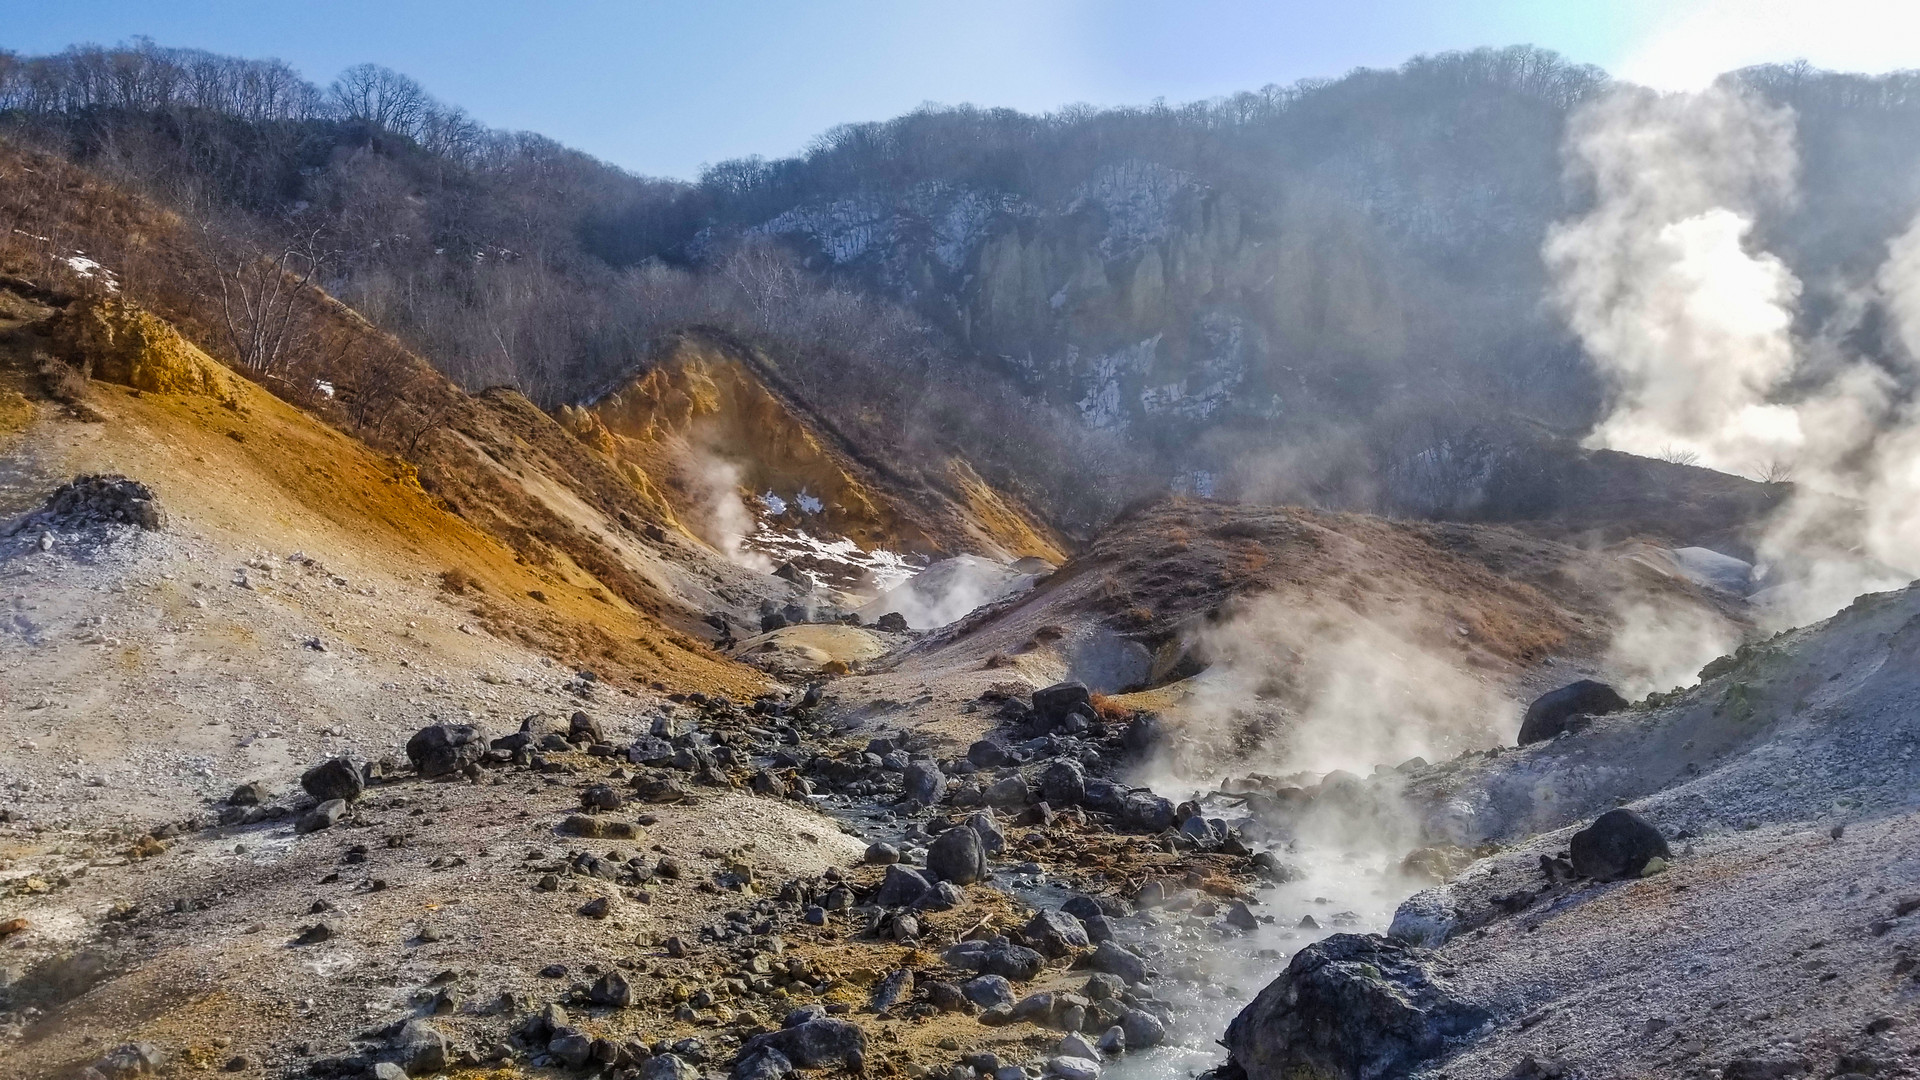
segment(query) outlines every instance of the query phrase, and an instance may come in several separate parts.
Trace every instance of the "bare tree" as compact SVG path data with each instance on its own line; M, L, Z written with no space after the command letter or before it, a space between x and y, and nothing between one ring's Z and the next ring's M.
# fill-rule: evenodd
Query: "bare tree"
M205 228L223 336L237 362L262 376L283 377L290 362L290 350L298 323L295 315L305 292L313 287L328 258L317 230L265 249L217 235ZM278 255L268 256L259 252L278 249Z
M419 84L407 76L375 64L364 63L345 69L330 87L328 95L333 105L348 119L359 120L403 134L414 135L432 104L431 98Z

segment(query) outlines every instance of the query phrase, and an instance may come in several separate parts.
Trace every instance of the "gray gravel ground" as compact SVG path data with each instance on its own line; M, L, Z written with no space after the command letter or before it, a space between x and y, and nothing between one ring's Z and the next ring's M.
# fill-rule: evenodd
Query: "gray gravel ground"
M1752 648L1726 670L1665 704L1604 717L1588 730L1522 750L1467 757L1427 771L1410 782L1408 796L1435 832L1458 841L1494 840L1512 847L1477 863L1452 884L1417 895L1401 911L1409 928L1458 920L1436 957L1464 997L1488 1009L1494 1020L1465 1050L1422 1074L1455 1078L1507 1076L1524 1058L1562 1059L1583 1077L1903 1075L1920 1055L1920 984L1913 979L1920 945L1920 587L1862 599L1829 621ZM1598 813L1622 802L1643 813L1668 835L1677 857L1667 870L1644 879L1549 891L1509 914L1493 915L1492 900L1547 888L1539 857L1566 851L1568 837Z

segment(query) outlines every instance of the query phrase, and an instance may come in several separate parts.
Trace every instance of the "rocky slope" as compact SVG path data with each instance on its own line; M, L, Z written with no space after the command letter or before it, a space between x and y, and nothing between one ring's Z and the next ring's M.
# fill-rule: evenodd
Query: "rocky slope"
M1920 590L1865 597L1823 624L1749 645L1705 670L1700 685L1594 718L1547 742L1484 752L1375 779L1373 796L1408 814L1413 831L1443 848L1497 851L1402 904L1386 937L1351 936L1303 952L1230 1028L1227 1075L1282 1076L1309 1065L1327 1075L1540 1076L1695 1076L1899 1075L1912 1067L1911 915L1920 881L1908 852L1916 826L1914 744L1920 699L1913 654L1920 629ZM1648 842L1616 867L1595 861L1590 839L1623 806L1641 815Z
M581 407L562 406L560 423L613 460L658 510L691 534L724 546L729 522L716 505L715 482L754 493L759 507L754 519L782 531L803 530L825 541L850 540L865 549L880 548L922 557L976 550L1006 560L1029 556L1059 561L1062 541L1018 503L992 490L960 458L949 459L939 486L902 476L880 461L866 458L857 447L782 389L768 361L747 348L715 338L691 335L680 338L663 361ZM751 548L753 535L730 538Z

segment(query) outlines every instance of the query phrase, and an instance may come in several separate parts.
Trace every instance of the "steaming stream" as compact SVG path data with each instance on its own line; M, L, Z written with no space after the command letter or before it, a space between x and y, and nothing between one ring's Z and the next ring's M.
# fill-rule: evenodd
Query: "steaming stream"
M1243 932L1223 928L1218 914L1203 918L1185 910L1144 909L1133 916L1111 920L1118 940L1146 956L1161 974L1148 985L1155 996L1172 1003L1176 1012L1163 1044L1102 1062L1107 1080L1165 1080L1198 1076L1226 1060L1220 1042L1230 1021L1284 970L1294 952L1336 933L1385 932L1399 903L1421 886L1398 873L1397 860L1378 846L1363 851L1301 844L1290 850L1277 843L1271 846L1301 873L1295 880L1258 889L1254 913L1263 920L1258 928ZM910 846L889 808L870 800L828 796L820 801L821 808L854 828L862 838ZM1036 908L1056 909L1074 893L1028 864L996 863L992 884ZM1259 827L1248 819L1233 823L1256 833ZM1299 925L1309 916L1317 927ZM1209 812L1225 809L1210 803Z
M1262 921L1255 930L1241 932L1221 927L1219 916L1204 918L1181 912L1151 909L1114 923L1118 938L1152 958L1162 975L1151 984L1155 995L1174 1004L1176 1013L1165 1043L1109 1062L1102 1076L1116 1080L1157 1080L1198 1075L1224 1061L1223 1040L1228 1023L1277 977L1298 950L1336 933L1384 932L1400 902L1418 888L1398 872L1397 860L1380 847L1350 851L1329 845L1311 847L1303 842L1290 849L1274 845L1301 874L1295 880L1259 889L1253 911ZM1235 822L1252 833L1260 829L1250 821ZM1317 925L1301 926L1308 917Z

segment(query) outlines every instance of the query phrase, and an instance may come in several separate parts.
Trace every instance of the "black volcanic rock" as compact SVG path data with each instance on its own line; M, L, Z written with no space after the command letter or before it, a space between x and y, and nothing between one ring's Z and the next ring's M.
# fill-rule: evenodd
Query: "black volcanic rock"
M1430 952L1377 935L1338 934L1304 948L1292 958L1285 972L1270 984L1229 1025L1225 1041L1230 1053L1229 1067L1250 1080L1279 1080L1284 1077L1311 1076L1328 1080L1357 1080L1404 1075L1447 1051L1450 1043L1471 1033L1489 1018L1485 1010L1459 998L1432 971Z
M1574 834L1569 843L1572 867L1576 875L1607 881L1639 877L1652 858L1672 859L1669 846L1657 827L1637 812L1626 808L1617 808L1599 816L1589 827Z
M1609 685L1592 680L1581 680L1543 695L1530 704L1526 711L1518 737L1518 744L1523 746L1553 738L1566 730L1570 719L1578 715L1597 716L1627 708L1629 703Z

